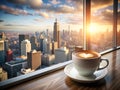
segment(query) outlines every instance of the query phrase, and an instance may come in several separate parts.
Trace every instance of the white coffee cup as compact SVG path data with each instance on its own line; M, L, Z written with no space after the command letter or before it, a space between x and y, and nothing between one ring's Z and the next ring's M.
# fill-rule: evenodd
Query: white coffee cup
M101 59L101 54L98 53L94 51L90 50L82 50L79 52L73 52L72 54L72 58L74 66L79 73L81 75L86 76L93 75L96 70L98 70L106 68L108 66L109 62L107 59ZM104 67L100 68L99 67L100 63L102 62L100 61L104 61L103 60L107 62L107 63Z

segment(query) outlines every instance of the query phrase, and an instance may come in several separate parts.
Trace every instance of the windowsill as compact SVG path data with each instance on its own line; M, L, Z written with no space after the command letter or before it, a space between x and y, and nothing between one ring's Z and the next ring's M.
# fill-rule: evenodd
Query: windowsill
M120 46L116 47L118 48L112 48L104 51L99 54L103 55L116 50L119 49L120 49Z
M25 81L33 79L44 75L54 71L59 70L63 68L68 64L72 62L72 60L62 63L57 64L43 69L39 70L37 70L34 72L19 76L13 78L0 82L0 87L3 88L1 87L5 88L3 87L8 87L13 85L21 83Z
M62 63L51 66L40 70L38 70L34 72L23 75L13 78L0 82L0 88L6 88L14 85L19 84L21 83L35 78L48 74L57 70L63 69L66 65L71 63L73 61L71 60L63 63ZM119 49L120 49L120 47L115 48L117 49L110 49L105 51L101 53L103 55L116 50Z

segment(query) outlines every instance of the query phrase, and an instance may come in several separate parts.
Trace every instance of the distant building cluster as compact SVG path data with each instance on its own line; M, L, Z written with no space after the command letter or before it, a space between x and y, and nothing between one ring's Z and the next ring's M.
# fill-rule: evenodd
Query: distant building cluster
M34 35L22 34L18 34L18 39L16 39L14 38L10 43L10 40L6 38L5 33L1 33L0 38L0 66L3 67L2 70L0 68L2 74L1 75L1 80L14 77L18 76L22 74L24 74L35 71L35 70L44 68L45 67L55 64L67 61L71 59L71 54L72 54L66 46L66 42L61 40L60 41L61 37L59 28L59 24L56 19L55 23L54 21L54 27L53 25L54 31L53 29L53 33L54 34L50 34L47 29L46 33L44 32L38 33L40 32L35 32L35 34ZM7 72L4 74L3 73L3 69ZM3 75L5 75L7 76L3 77ZM53 35L53 36L54 37L50 36Z
M38 31L34 33L25 33L27 34L21 33L10 33L4 32L0 33L0 81L1 81L14 77L24 74L30 73L36 71L34 70L42 69L51 65L52 65L67 61L72 59L72 52L81 50L83 48L81 47L83 40L83 31L81 28L79 31L71 30L69 25L68 30L60 30L60 25L56 19L53 26L53 31L50 32L48 29L45 31L38 32ZM92 35L91 40L91 49L98 51L102 51L106 49L111 48L112 44L112 31L106 30L107 31L100 34L99 33L98 31L96 35ZM120 35L120 29L118 32L118 39ZM104 43L101 43L101 39L102 37L102 42ZM120 44L119 40L118 43L119 44ZM93 39L96 38L96 40ZM97 34L97 39L96 37ZM107 42L110 41L111 41L111 42Z

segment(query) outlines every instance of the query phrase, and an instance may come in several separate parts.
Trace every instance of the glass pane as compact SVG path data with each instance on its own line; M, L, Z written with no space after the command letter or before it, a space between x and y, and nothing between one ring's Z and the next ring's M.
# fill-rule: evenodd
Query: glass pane
M117 46L120 46L120 0L117 1L119 1L118 4L118 18L117 21L118 19L117 24Z
M99 52L112 48L112 41L113 33L112 35L113 31L113 22L112 24L113 16L113 0L90 0L92 1L91 4L92 5L91 8L91 23L90 27L91 41L91 48L94 50Z
M35 70L42 69L51 65L52 65L70 60L71 60L71 55L75 48L75 46L82 46L82 41L83 37L82 33L83 23L83 0L30 0L27 2L28 0L0 0L0 43L1 41L0 48L0 52L3 56L0 59L1 61L0 64L2 67L0 70L0 75L2 71L3 68L7 73L4 79L8 79L6 78L7 74L9 79L10 78L18 76L28 72L32 72ZM5 61L1 59L5 58Z

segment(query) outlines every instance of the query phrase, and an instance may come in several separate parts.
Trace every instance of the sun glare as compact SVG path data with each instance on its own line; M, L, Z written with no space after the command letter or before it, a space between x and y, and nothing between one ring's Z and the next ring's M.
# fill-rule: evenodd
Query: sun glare
M99 25L95 23L91 23L90 28L90 32L93 33L97 31L98 28L99 30Z

